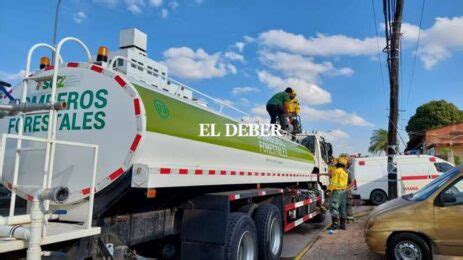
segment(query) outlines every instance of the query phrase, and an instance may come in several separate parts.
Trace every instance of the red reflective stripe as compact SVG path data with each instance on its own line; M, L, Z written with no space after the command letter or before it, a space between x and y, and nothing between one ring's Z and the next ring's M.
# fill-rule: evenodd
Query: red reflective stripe
M141 139L141 135L139 134L138 133L135 137L131 146L130 149L132 152L136 152L135 151L137 148Z
M431 175L431 178L434 179L440 176L438 175Z
M52 70L54 69L54 66L48 66L44 69L45 71Z
M141 112L140 107L140 102L138 98L135 98L134 101L134 105L135 115L140 115Z
M103 72L103 68L95 65L93 65L89 68L92 70L98 73L102 73Z
M197 169L195 171L196 176L197 175L202 175L203 174L203 170Z
M251 176L252 174L252 172L248 172L248 176Z
M122 87L125 87L126 83L124 79L118 75L114 77L114 78L118 84Z
M231 171L230 175L236 175L236 172L235 171Z
M239 173L241 176L245 174L243 171L239 171L241 172Z
M295 227L295 222L293 222L285 226L285 232L289 231L290 230Z
M73 68L78 67L79 63L73 62L69 62L68 64L67 62L67 67L72 67Z
M161 168L160 170L160 174L170 174L171 173L171 169L169 168Z
M225 170L221 170L220 173L220 175L226 175L226 171Z
M260 174L257 172L255 172L254 175L257 176Z
M420 180L427 179L430 177L427 175L418 175L414 176L402 176L401 179L404 180Z
M188 174L188 169L179 169L179 174L184 174L182 175L187 174Z
M209 170L208 174L209 172L209 175L215 175L216 171L214 170Z
M118 169L109 175L109 178L111 181L117 178L124 173L124 172L123 168L120 168Z

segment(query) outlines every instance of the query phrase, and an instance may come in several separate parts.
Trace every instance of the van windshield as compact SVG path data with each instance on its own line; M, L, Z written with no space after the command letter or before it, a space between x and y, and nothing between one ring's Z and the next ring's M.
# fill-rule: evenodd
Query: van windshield
M404 197L405 199L415 201L422 201L426 199L450 179L452 178L460 172L460 167L456 167L439 176L439 177L435 179L431 182L415 193L414 194L406 195Z

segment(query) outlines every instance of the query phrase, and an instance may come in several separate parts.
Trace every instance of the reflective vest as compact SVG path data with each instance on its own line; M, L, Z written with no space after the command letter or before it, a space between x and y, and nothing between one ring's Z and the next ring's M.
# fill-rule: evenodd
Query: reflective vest
M299 114L300 112L300 108L299 103L295 97L294 99L290 99L290 101L288 103L288 112L291 113Z
M338 168L333 171L332 170L332 175L330 180L330 184L328 188L328 190L332 190L330 191L337 190L344 190L347 188L348 182L348 173L342 168Z

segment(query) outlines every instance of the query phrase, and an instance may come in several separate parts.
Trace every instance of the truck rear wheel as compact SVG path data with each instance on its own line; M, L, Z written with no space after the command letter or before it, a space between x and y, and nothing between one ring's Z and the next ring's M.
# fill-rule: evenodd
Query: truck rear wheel
M385 203L387 200L387 195L384 191L377 189L375 190L373 190L370 195L370 202L375 205L379 205Z
M228 222L228 235L226 244L225 249L225 259L232 260L253 260L257 259L257 245L256 228L253 221L251 217L245 213L235 212L230 215Z
M275 205L271 204L261 204L257 209L254 215L254 219L256 224L257 231L259 259L269 260L278 259L280 258L282 248L283 238L281 215L278 209Z

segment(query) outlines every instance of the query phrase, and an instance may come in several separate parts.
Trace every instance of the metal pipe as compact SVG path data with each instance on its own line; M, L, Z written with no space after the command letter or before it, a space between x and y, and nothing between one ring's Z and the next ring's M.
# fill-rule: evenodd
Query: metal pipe
M24 113L36 111L47 110L62 110L66 109L67 105L66 102L57 102L53 103L49 102L50 103L30 103L8 104L0 104L0 111L5 112L10 112L9 115L16 115L12 113L18 113L20 112Z
M42 253L41 247L42 235L42 231L46 222L44 222L45 213L46 209L41 205L45 202L50 200L56 203L62 203L66 201L69 196L69 189L66 187L57 187L50 189L39 189L35 194L32 201L30 212L31 219L30 228L30 237L28 245L27 254L27 260L40 260Z
M3 238L14 238L24 240L29 240L30 236L30 230L19 225L10 226L6 225L0 225L0 237Z
M27 215L20 215L9 217L0 217L0 225L20 225L27 224L31 222L31 218L30 214L25 214ZM54 220L58 219L60 215L58 214L50 214L48 219L50 220Z

